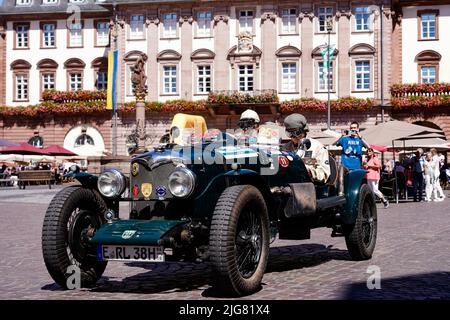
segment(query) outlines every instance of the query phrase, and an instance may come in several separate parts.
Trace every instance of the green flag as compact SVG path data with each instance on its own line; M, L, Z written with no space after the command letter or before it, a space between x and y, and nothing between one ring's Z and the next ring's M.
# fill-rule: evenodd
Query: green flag
M321 78L324 79L325 75L328 75L328 69L331 65L330 66L330 61L332 58L335 50L334 46L330 46L328 49L328 46L325 46L321 52L323 60L323 71L321 75Z

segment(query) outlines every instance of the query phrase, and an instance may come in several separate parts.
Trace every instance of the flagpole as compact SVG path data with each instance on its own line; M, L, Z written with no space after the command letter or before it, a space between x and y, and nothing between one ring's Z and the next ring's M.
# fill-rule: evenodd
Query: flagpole
M331 63L330 58L330 35L332 28L332 18L328 17L327 16L326 27L328 34L327 53L328 57L327 62L327 91L328 95L327 108L327 129L331 131L331 103L330 98L331 100L330 93L330 67Z
M115 158L117 155L117 117L116 98L115 96L112 98L113 102L113 116L112 137L112 143L113 141L112 150L112 154ZM114 28L118 28L117 27L117 18L116 4L115 0L113 6L114 24ZM114 30L116 31L113 38L113 50L116 51L118 50L117 46L118 30ZM113 90L113 95L115 95L117 90Z

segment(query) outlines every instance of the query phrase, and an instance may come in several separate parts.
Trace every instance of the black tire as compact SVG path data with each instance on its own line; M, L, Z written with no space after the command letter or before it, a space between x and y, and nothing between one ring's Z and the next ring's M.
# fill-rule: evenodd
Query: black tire
M363 184L360 189L358 201L358 212L355 224L345 226L346 234L345 238L347 247L351 258L356 261L367 260L371 258L375 248L377 235L377 211L375 199L371 190L367 184Z
M67 279L72 274L67 273L68 266L76 265L80 268L81 274L81 287L92 287L102 275L106 267L107 262L96 260L96 248L88 243L89 239L104 222L104 214L107 209L107 206L99 194L92 190L79 186L64 188L53 198L47 210L43 224L42 241L43 258L48 271L53 280L63 288L67 288Z
M228 295L235 296L241 296L253 293L261 288L261 282L266 268L269 252L269 244L270 238L268 213L264 198L258 189L250 185L240 185L226 188L221 195L216 205L211 224L209 245L211 264L213 272L212 278L213 282L213 287ZM244 252L248 252L244 257Z

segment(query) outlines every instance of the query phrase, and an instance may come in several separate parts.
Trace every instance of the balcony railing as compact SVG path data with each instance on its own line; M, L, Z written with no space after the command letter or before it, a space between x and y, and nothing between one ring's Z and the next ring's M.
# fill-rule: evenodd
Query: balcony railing
M86 102L92 102L105 101L107 96L106 91L91 91L87 90L71 91L63 91L47 90L42 93L42 99L45 101L52 101L58 103L68 103L81 101Z
M393 85L391 88L391 101L393 108L398 110L411 109L418 110L436 107L446 107L450 106L450 83L429 83L427 84L409 84Z
M391 97L415 97L422 96L429 97L445 95L450 95L450 83L434 83L420 84L414 83L416 84L396 84L391 87Z
M249 103L253 104L272 103L279 103L277 92L278 91L270 89L265 90L244 91L232 90L220 90L211 92L208 96L208 104L245 104Z

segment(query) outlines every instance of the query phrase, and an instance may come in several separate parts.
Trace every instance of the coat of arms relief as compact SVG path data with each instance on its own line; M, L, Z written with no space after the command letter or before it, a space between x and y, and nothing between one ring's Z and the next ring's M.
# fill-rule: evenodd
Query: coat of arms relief
M253 37L251 33L247 31L242 31L244 32L240 32L238 36L238 53L249 53L253 51Z

